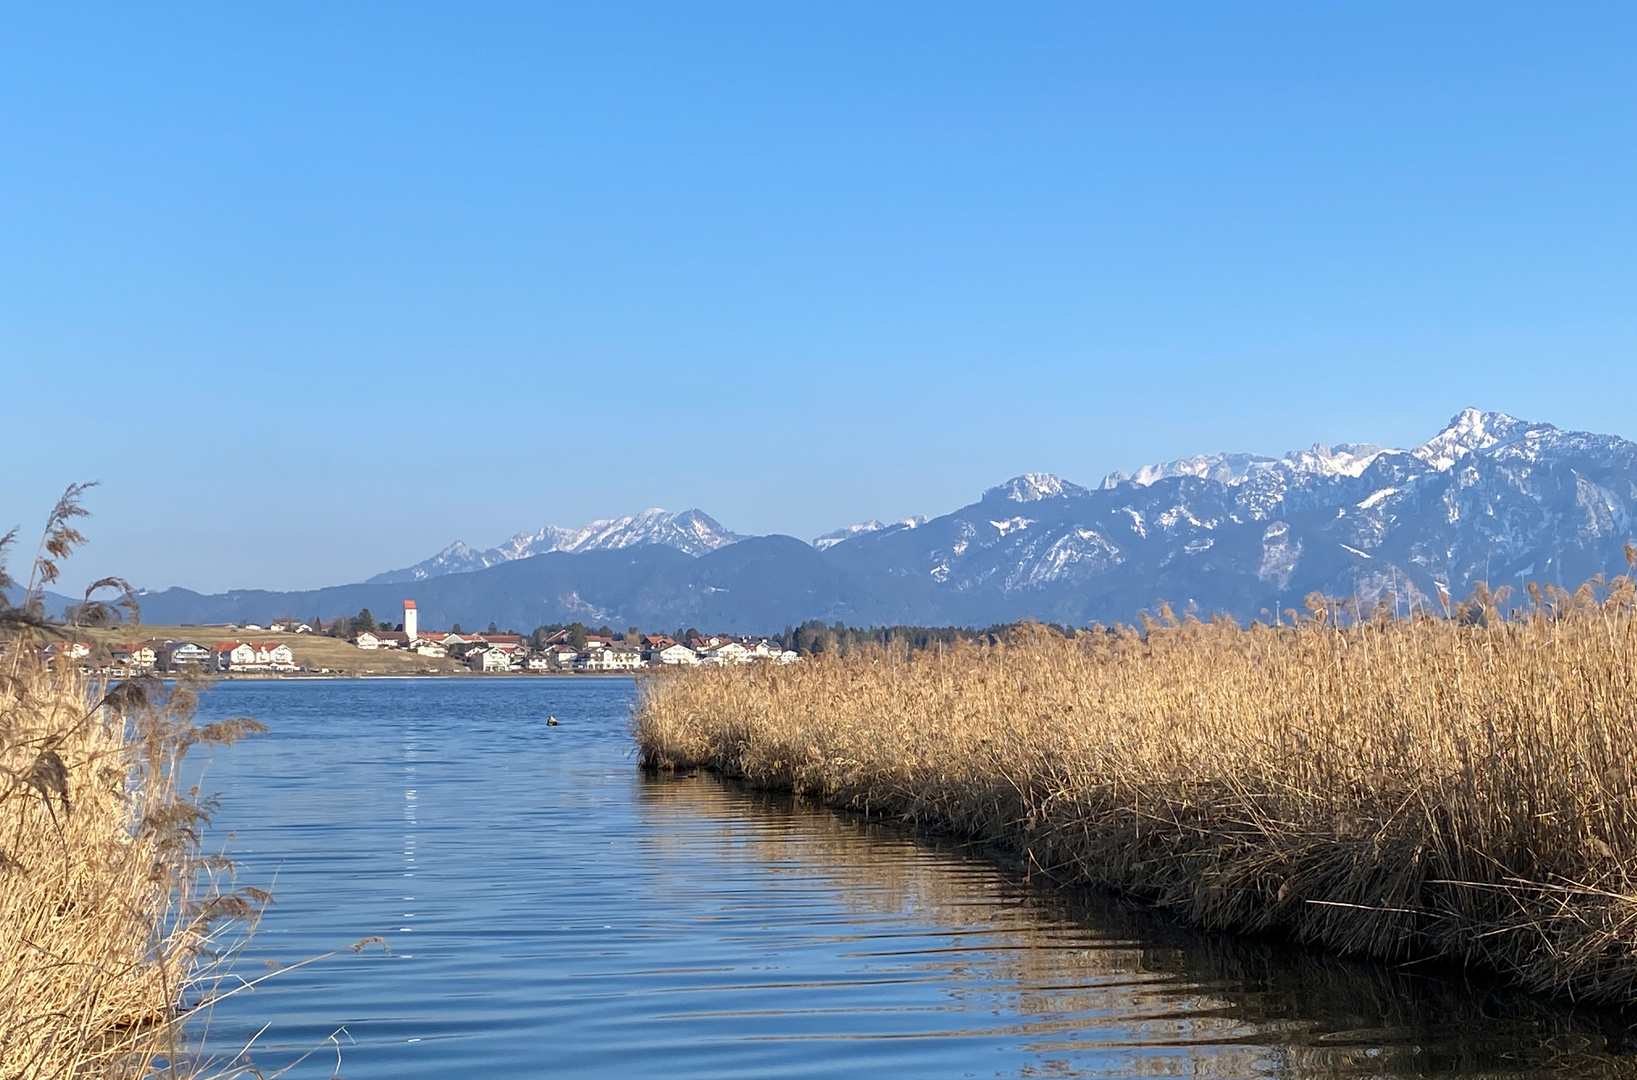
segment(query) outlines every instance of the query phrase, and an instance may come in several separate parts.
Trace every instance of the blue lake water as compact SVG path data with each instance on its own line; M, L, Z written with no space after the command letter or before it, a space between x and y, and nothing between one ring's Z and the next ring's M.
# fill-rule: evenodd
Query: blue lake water
M377 935L388 943L291 970L215 1006L202 1041L223 1057L248 1043L264 1071L296 1064L290 1078L607 1077L1454 1077L1637 1076L1622 1017L1589 1014L1428 973L1341 961L1290 947L1192 933L1132 904L1047 890L979 854L788 799L746 793L707 775L656 779L637 770L628 728L635 685L620 679L518 679L224 682L205 695L202 719L252 714L273 730L231 748L195 751L204 789L223 793L210 840L237 861L240 882L271 888L277 899L233 969L245 979Z

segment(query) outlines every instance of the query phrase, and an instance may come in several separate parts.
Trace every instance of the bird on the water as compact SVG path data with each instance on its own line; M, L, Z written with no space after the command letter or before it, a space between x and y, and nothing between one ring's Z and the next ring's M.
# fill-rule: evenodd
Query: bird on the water
M558 721L554 715L548 715L547 722L546 720L547 726L560 726Z

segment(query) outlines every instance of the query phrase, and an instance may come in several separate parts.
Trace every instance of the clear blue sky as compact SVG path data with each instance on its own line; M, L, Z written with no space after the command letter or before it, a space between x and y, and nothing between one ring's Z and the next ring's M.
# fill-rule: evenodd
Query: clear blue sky
M487 546L518 530L662 507L701 507L735 530L809 536L857 520L949 511L1010 474L1045 469L1090 484L1112 469L1219 448L1275 453L1320 440L1414 444L1466 404L1634 437L1637 225L1637 9L1628 5L1146 4L280 5L11 5L0 24L0 365L8 461L0 471L0 522L32 528L68 480L98 478L90 545L71 578L118 572L145 586L308 588L416 561L456 538Z

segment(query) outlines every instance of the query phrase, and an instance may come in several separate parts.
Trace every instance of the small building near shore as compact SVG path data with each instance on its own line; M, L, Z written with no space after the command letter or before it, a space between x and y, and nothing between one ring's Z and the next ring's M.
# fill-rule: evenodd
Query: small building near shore
M275 642L249 642L228 641L216 643L213 651L219 671L244 672L263 671L284 672L297 670L292 653L288 645Z
M466 654L465 663L470 670L481 672L507 672L512 670L512 655L508 650L494 647L483 647L473 649Z
M159 651L158 660L165 670L173 673L183 671L191 666L203 671L210 665L212 658L212 651L196 643L170 641Z
M691 649L674 641L669 645L649 652L647 659L650 664L656 666L688 666L700 664L699 656Z

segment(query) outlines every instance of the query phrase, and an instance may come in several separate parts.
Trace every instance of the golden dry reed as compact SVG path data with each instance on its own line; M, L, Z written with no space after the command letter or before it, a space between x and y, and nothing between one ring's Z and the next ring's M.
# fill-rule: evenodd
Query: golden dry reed
M198 832L208 809L193 793L177 791L178 769L187 747L199 741L225 742L259 726L243 719L196 727L189 721L194 697L187 685L167 692L152 680L122 683L102 693L78 672L55 673L16 647L0 669L0 1078L93 1078L192 1073L177 1061L182 1005L209 958L213 925L225 917L249 916L265 893L224 890L218 878L226 864L199 853Z
M708 767L758 786L815 794L830 803L1003 846L1062 881L1114 888L1148 899L1208 929L1279 933L1344 952L1394 960L1442 959L1494 971L1524 987L1589 1000L1631 1002L1637 983L1637 621L1631 578L1549 592L1509 619L1483 590L1453 618L1353 616L1314 597L1310 616L1291 627L1175 620L1069 638L1028 626L1002 642L912 653L876 648L794 664L701 669L647 679L636 715L636 735L646 765L662 768Z
M222 920L252 917L269 896L253 888L233 889L226 860L202 853L199 833L213 804L181 786L180 767L189 748L201 742L224 744L265 727L245 717L196 726L194 680L180 678L169 686L150 676L103 683L84 675L67 646L76 625L103 625L139 614L129 586L117 577L93 582L66 626L46 616L43 589L59 579L59 565L85 538L76 528L88 484L73 484L50 513L20 604L12 604L5 558L18 530L0 536L0 1080L136 1077L162 1072L169 1077L195 1077L204 1066L185 1060L181 1032L188 996L208 1006L227 971L213 935ZM93 597L108 587L123 590L124 598L112 604Z

